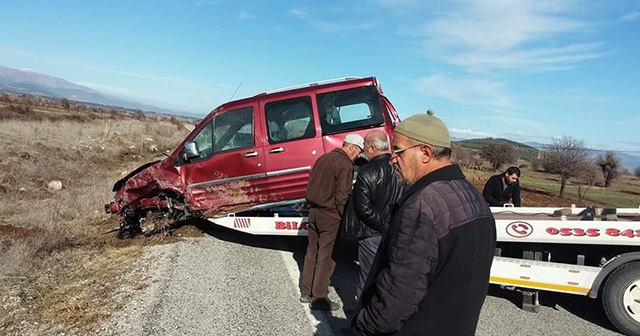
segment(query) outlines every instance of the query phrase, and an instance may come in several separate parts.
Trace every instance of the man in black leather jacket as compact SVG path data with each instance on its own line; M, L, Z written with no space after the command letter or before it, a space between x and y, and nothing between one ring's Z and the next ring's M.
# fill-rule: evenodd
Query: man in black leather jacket
M359 170L354 187L351 200L357 222L351 224L357 226L355 231L359 241L359 249L358 254L360 273L357 295L359 297L367 277L383 235L389 225L391 210L396 201L400 198L404 189L399 183L390 164L389 142L387 136L379 130L374 130L367 133L364 139L364 153L369 161Z

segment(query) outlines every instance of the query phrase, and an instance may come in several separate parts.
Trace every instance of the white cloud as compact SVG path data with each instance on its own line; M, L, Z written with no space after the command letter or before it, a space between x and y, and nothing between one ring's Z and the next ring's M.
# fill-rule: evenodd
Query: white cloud
M461 129L454 127L452 127L448 129L450 133L455 134L462 136L481 137L486 137L493 138L498 137L494 134L490 133L481 131L477 131L469 129Z
M633 12L622 16L619 20L619 21L624 22L631 22L640 19L640 12Z
M378 26L378 24L374 22L354 22L333 18L331 21L327 20L323 20L309 14L308 11L301 9L291 9L289 13L308 23L313 27L324 33L339 33L369 30Z
M126 95L131 96L136 94L136 93L128 89L120 87L116 87L109 85L101 83L87 82L81 82L74 82L79 85L86 86L93 89L107 94L120 95Z
M239 19L250 19L254 18L254 15L252 15L245 11L240 11L239 15Z
M418 90L428 95L436 96L444 98L460 104L473 105L482 105L502 109L510 108L511 104L508 96L505 91L505 86L503 83L482 79L462 79L450 78L440 75L432 75L418 80L415 85Z
M507 127L511 130L508 134L513 135L526 136L528 133L519 130L524 129L530 131L543 131L549 128L547 124L547 126L542 122L519 116L510 114L503 113L501 114L496 114L486 117L486 119L491 121L492 124L497 124L503 125Z
M602 43L584 44L568 45L556 48L541 48L526 50L515 50L503 53L498 53L474 51L465 52L455 55L450 58L450 63L467 68L473 68L520 69L534 72L539 71L552 71L569 69L575 67L577 63L588 60L600 58L605 54L601 50Z
M197 0L192 3L196 6L214 6L222 4L223 1L221 0Z
M307 13L305 10L299 9L292 9L288 12L291 14L298 17L298 18L302 19L306 19L307 15Z
M150 92L139 89L133 89L114 86L102 83L88 82L76 82L77 84L86 86L110 96L126 100L146 104L151 104L159 107L194 113L206 114L215 106L212 97L203 95L196 94L192 92L186 93L177 93L166 95L159 94L156 92Z
M176 86L204 92L210 91L212 87L216 87L228 89L234 86L220 83L202 82L195 82L191 80L177 77L164 76L150 73L136 72L117 70L95 66L90 64L71 62L65 62L65 63L97 71L119 75L137 78L158 83L162 83L171 86Z
M466 0L457 2L459 6L425 25L424 30L430 50L436 50L435 56L455 65L475 69L526 69L531 71L564 69L586 60L602 57L602 44L598 42L565 42L569 37L596 29L591 23L577 19L574 13L580 3L571 1L527 0Z
M396 16L403 15L415 9L420 7L422 1L416 0L373 0L373 3L385 8L386 11L391 13L391 15Z

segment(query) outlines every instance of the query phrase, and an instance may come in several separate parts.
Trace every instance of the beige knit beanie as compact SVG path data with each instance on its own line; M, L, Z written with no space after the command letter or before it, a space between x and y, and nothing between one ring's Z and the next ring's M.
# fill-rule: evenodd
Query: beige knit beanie
M434 116L434 111L430 108L426 114L416 114L411 116L404 120L395 128L395 132L408 137L414 140L435 146L451 148L451 142L448 130L445 124L438 118Z

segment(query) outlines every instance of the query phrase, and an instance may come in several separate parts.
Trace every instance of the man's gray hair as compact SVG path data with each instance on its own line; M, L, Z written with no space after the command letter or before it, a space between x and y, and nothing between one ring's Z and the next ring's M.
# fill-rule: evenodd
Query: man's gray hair
M385 138L384 140L379 138L373 138L370 142L376 149L381 151L385 151L389 149L389 143L387 139Z
M412 143L412 145L427 145L433 148L433 156L438 159L445 157L451 157L452 153L452 151L449 147L436 146L429 144L427 144L411 139Z
M451 157L452 153L452 151L450 148L437 146L431 146L433 149L433 154L435 158Z

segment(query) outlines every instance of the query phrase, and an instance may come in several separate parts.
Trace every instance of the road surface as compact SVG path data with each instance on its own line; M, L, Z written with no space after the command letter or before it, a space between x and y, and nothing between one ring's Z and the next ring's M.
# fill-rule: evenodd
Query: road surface
M336 251L338 262L332 281L330 297L340 302L343 308L334 312L310 311L307 305L299 303L299 277L306 247L306 237L253 236L222 228L211 227L202 238L189 238L182 242L151 247L140 267L147 267L149 286L136 293L136 298L115 314L101 328L100 333L122 335L349 335L349 323L355 303L353 297L357 284L356 244L352 241L341 241ZM476 335L619 335L607 319L598 301L584 297L543 292L540 297L542 306L538 315L517 309L521 294L492 286L483 307Z

